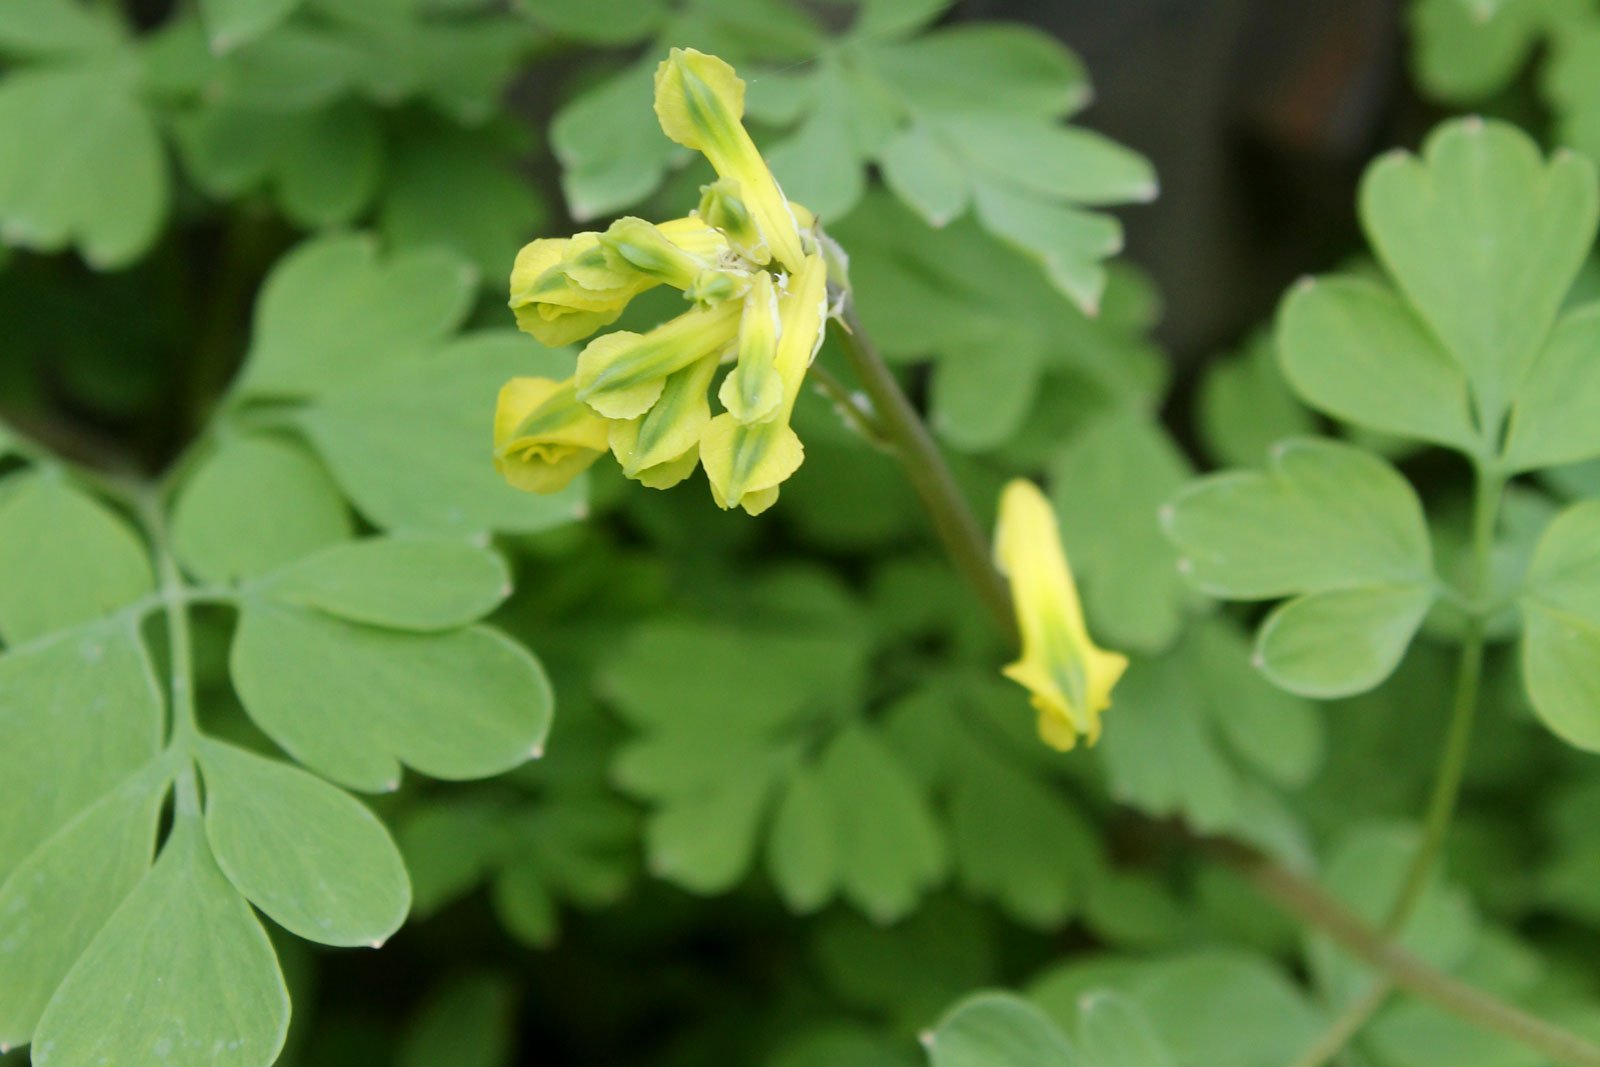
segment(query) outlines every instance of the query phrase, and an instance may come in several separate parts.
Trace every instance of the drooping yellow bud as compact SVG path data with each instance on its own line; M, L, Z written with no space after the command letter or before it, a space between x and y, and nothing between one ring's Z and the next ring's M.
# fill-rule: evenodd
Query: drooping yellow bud
M500 390L494 421L494 460L497 469L514 488L551 494L565 487L605 451L608 441L608 424L577 399L572 380L560 382L551 379L526 377L509 380Z
M741 423L763 422L776 416L784 398L783 382L777 371L776 356L780 325L777 293L771 273L759 271L745 297L738 335L738 353L735 368L724 378L718 398L730 414Z
M1003 668L1004 675L1026 688L1037 714L1040 739L1060 750L1072 749L1081 734L1093 745L1100 735L1100 714L1111 705L1111 691L1129 664L1126 656L1098 648L1090 639L1054 512L1048 500L1032 482L1016 478L1003 489L995 541L996 565L1009 579L1022 641L1021 658Z
M729 303L690 310L643 335L619 330L592 341L579 356L576 375L577 396L605 418L630 419L643 415L660 398L666 377L710 355L719 355L736 337L741 305Z
M798 224L774 177L742 123L744 108L744 83L724 60L692 49L673 49L657 69L655 79L655 110L665 135L677 143L702 153L721 177L737 182L737 194L761 238L745 255L763 265L771 257L792 273L799 270L804 256Z
M609 259L655 280L686 291L701 273L718 265L716 257L701 257L688 252L671 241L659 228L640 218L626 217L616 220L599 239L600 245L610 254Z
M804 449L789 423L805 374L821 342L826 316L826 266L820 255L811 255L779 299L779 335L774 364L782 389L782 400L775 414L766 421L746 424L730 413L715 416L707 426L701 442L701 457L717 506L727 508L738 506L755 516L776 502L779 486L803 463Z

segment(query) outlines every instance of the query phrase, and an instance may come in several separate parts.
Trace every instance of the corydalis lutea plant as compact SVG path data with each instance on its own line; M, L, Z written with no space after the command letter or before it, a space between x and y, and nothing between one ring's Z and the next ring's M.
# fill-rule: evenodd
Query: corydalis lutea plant
M681 290L691 309L644 334L616 330L587 344L569 381L521 377L506 384L496 414L496 463L513 486L544 493L561 489L609 448L627 476L658 490L679 484L703 464L717 505L758 514L776 502L780 486L803 462L803 447L789 422L807 370L821 343L827 314L827 268L814 218L802 207L788 202L742 124L744 84L723 60L691 49L674 49L655 74L655 109L665 135L705 155L720 177L705 189L695 214L658 225L628 216L602 232L534 241L520 252L511 277L511 304L520 327L550 346L577 341L614 321L637 294L662 283ZM708 393L722 362L736 360L717 393L725 412L712 416Z
M789 422L809 367L821 346L830 312L828 259L842 260L805 207L788 201L742 123L745 85L722 59L690 49L674 49L655 74L655 112L668 138L704 154L718 174L692 215L657 225L626 216L603 232L534 241L521 250L511 276L511 305L520 327L550 346L577 340L614 321L636 295L660 283L679 289L692 308L644 335L618 330L588 343L571 379L516 378L502 388L495 417L495 463L511 485L540 493L561 490L609 448L627 476L655 489L671 488L703 464L717 505L758 515L776 503L780 484L800 468L804 448ZM1035 486L1019 479L1003 494L995 563L1009 579L1024 654L1005 673L1030 691L1043 741L1070 750L1080 734L1098 740L1100 715L1128 661L1097 648L1089 637L1052 508ZM722 364L732 362L717 394L725 412L711 416L707 391Z

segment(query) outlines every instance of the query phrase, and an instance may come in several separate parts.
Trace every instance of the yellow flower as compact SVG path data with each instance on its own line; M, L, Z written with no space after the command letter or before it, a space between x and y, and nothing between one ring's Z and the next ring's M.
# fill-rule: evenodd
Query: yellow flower
M608 423L576 399L573 382L539 378L514 378L500 389L494 423L495 466L513 487L551 494L565 487L604 452L608 444Z
M761 266L774 259L791 273L799 271L804 256L799 225L769 168L742 124L745 84L724 60L692 49L674 49L658 67L655 78L655 110L664 133L672 140L704 155L721 178L737 184L726 189L753 223L754 241L742 249L745 256Z
M697 217L689 216L655 226L634 217L619 219L606 233L582 232L570 238L538 239L523 247L516 258L510 282L510 304L520 327L548 346L556 347L577 341L614 322L634 296L665 281L685 290L705 273L715 274L729 247L726 237Z
M711 416L707 390L719 364L719 355L711 354L667 377L659 398L645 415L632 419L611 421L609 444L625 475L651 488L664 489L677 484L692 474L698 463L700 438Z
M593 340L579 356L576 375L578 397L605 418L630 419L644 414L659 399L668 376L710 355L718 355L735 340L741 308L735 302L719 305L691 310L644 334L616 331Z
M779 330L774 365L781 388L781 403L766 421L741 422L731 410L710 420L701 441L701 456L716 503L723 508L742 507L751 515L759 514L776 502L779 485L797 470L803 461L803 445L788 423L806 372L822 340L827 308L826 266L820 254L812 254L790 284L789 290L778 297Z
M719 394L720 402L738 422L748 423L765 421L776 415L784 397L783 381L777 371L776 350L780 327L778 295L771 273L759 272L745 298L739 326L737 362L733 370L724 378Z
M1125 656L1098 648L1089 637L1053 509L1039 489L1029 481L1016 478L1002 491L995 549L997 566L1009 579L1022 640L1022 657L1002 670L1005 675L1030 691L1042 740L1060 750L1072 749L1081 733L1092 745L1100 735L1099 715L1111 704L1111 691L1129 664Z

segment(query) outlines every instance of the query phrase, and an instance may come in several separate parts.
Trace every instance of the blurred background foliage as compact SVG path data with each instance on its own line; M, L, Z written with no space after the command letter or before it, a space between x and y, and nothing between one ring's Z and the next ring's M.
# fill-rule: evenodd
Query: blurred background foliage
M914 1036L973 988L1012 986L1077 1034L1085 990L1118 990L1187 1067L1281 1067L1360 987L1351 964L1260 906L1241 882L1177 847L1162 822L1236 834L1286 858L1318 857L1330 885L1374 915L1398 878L1444 725L1446 648L1424 642L1377 692L1323 707L1270 688L1248 666L1247 613L1210 604L1181 585L1154 512L1196 469L1259 462L1271 440L1328 427L1288 392L1264 327L1286 285L1361 253L1352 202L1363 163L1460 108L1511 118L1548 143L1600 154L1600 10L1591 0L1037 3L1024 0L129 0L10 0L0 27L0 413L19 430L70 457L111 470L158 471L204 428L249 352L245 394L295 400L270 416L306 439L367 524L380 529L496 530L517 587L494 621L537 652L556 685L558 714L545 759L478 785L409 782L374 805L395 829L415 884L414 920L379 954L276 942L296 1000L288 1063L888 1066L921 1062ZM995 674L1006 652L937 552L901 475L817 394L798 413L808 458L767 519L717 513L699 493L646 493L601 464L579 494L533 505L487 481L486 415L499 380L565 360L508 331L503 282L520 243L626 214L674 216L707 176L659 133L648 105L649 72L670 44L721 53L750 81L750 116L781 180L847 248L863 319L913 391L979 507L1015 472L1049 479L1097 635L1136 657L1098 750L1061 756L1037 745L1023 698ZM1449 871L1406 939L1431 962L1592 1030L1600 877L1594 772L1532 725L1507 657L1497 653ZM1522 1067L1539 1061L1414 1003L1389 1006L1344 1062L1352 1067ZM1055 256L1076 207L1150 198L1137 163L1081 129L1146 155L1162 182L1158 201L1121 209L1129 250L1106 270ZM1518 490L1510 533L1525 553L1556 500L1600 493L1597 471L1573 468ZM225 722L227 619L200 616L201 679ZM1428 451L1398 456L1408 473L1449 501L1465 472ZM1116 194L1072 184L1086 157L1120 168ZM451 354L414 373L387 373L395 356L428 344ZM296 501L259 499L268 526ZM985 200L973 191L999 180L1013 195Z

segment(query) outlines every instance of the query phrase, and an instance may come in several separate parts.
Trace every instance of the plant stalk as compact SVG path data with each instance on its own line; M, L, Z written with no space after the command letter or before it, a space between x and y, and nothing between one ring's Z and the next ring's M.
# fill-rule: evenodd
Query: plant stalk
M838 337L854 371L876 412L877 425L898 457L953 562L983 602L1003 633L1014 640L1017 632L1008 586L993 564L989 544L928 429L869 338L847 296L841 316Z

